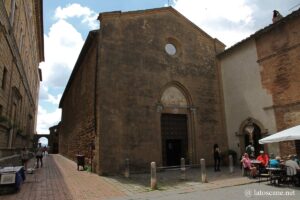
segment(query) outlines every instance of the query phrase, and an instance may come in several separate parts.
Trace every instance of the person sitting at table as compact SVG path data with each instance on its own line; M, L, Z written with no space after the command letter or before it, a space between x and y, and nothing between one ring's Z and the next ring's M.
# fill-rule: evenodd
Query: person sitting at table
M266 167L267 167L269 162L269 158L267 154L263 151L261 149L260 154L257 158L257 160L261 162L261 166Z
M267 154L263 151L261 149L260 154L257 158L257 160L261 162L259 166L259 172L262 173L266 172L266 168L268 167L269 163L269 158Z
M290 175L300 175L300 168L296 161L292 160L294 158L292 157L294 156L290 155L289 154L288 159L287 161L286 159L285 166L293 168L292 169L291 173L293 174L287 174Z
M297 163L300 167L300 161L296 154L293 155L293 159L296 163L297 161Z
M250 159L248 154L246 153L244 153L244 157L243 155L241 162L243 164L243 168L246 170L250 171L250 176L254 178L255 178L257 174L257 170L256 167L254 167L251 163L251 159Z
M276 158L270 159L269 164L270 168L280 168L280 163L281 157L279 156L274 157Z

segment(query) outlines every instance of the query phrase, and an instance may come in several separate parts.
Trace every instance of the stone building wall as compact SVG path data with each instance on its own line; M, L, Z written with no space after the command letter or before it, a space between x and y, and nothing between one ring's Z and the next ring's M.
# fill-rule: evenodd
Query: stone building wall
M276 27L256 38L258 57L258 61L261 66L262 83L263 85L273 97L273 108L275 112L276 122L278 131L300 124L300 95L299 91L300 85L299 79L300 75L300 25L300 11L298 10L287 17L276 23ZM295 153L295 147L294 142L287 142L285 143L280 143L281 154L284 155Z
M162 141L160 120L162 113L178 113L181 109L165 109L159 111L157 106L159 105L162 93L170 86L175 86L182 90L189 101L188 107L181 110L188 116L189 158L191 164L199 163L200 158L205 158L209 165L213 163L211 152L214 143L218 143L225 151L227 147L227 138L224 132L218 75L216 64L216 45L219 51L225 49L222 44L212 38L171 8L165 8L146 11L141 11L124 13L116 12L100 14L101 28L100 27L99 57L98 61L99 69L97 84L97 123L99 127L99 174L121 172L125 159L129 157L132 169L148 169L150 161L156 161L158 166L162 165ZM177 53L171 57L165 51L166 43L173 43L177 49Z
M276 122L273 109L263 109L273 105L272 95L264 88L261 82L262 78L260 72L260 67L257 61L257 57L256 44L254 39L249 39L233 49L231 49L218 56L220 61L220 65L222 74L221 78L223 85L222 85L224 97L224 104L226 116L226 126L227 130L229 147L237 152L239 157L245 152L245 148L248 144L245 138L246 134L244 130L247 125L246 121L250 118L255 120L260 129L260 133L261 137L265 137L268 132L272 133L276 132ZM277 153L275 148L268 147L269 152ZM258 151L262 147L256 146Z
M90 143L94 142L95 134L95 122L94 117L95 109L94 111L95 91L96 55L97 48L97 31L91 31L80 54L68 83L59 106L62 108L62 114L61 123L59 129L59 153L71 159L76 159L76 153L84 154L88 159L91 153L89 147Z
M42 1L32 1L15 0L17 1L0 1L0 49L1 53L0 58L0 112L1 117L0 128L0 148L7 153L7 149L22 148L24 145L31 146L31 139L35 133L38 102L39 83L41 80L41 72L38 67L39 63L44 60L43 42L42 7ZM10 5L14 2L16 5ZM15 152L12 149L12 154Z

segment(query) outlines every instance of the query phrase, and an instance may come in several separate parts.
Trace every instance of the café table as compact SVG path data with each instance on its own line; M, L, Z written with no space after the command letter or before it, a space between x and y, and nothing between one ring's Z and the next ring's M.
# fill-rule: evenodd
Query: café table
M268 171L270 175L270 184L278 185L280 182L280 181L284 179L285 174L285 170L282 168L276 168L270 167L265 169L269 170ZM276 182L277 180L277 184Z

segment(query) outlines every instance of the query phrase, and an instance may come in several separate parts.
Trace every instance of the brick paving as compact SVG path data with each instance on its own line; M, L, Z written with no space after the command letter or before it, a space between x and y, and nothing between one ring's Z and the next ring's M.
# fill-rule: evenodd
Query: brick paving
M126 194L119 190L115 186L111 184L97 175L83 171L77 171L76 163L59 155L49 155L44 157L44 164L43 168L37 168L34 174L26 174L26 179L19 192L13 194L0 196L0 200L16 200L14 199L23 200L89 200L98 199L96 200L106 199L112 197L119 197ZM34 159L33 158L28 166L33 166Z
M44 157L44 167L36 170L34 174L26 174L26 180L19 191L15 194L0 196L0 200L13 200L15 199L22 200L94 200L128 198L141 194L156 194L165 191L175 191L183 193L187 193L200 190L205 191L231 186L251 183L258 180L249 179L245 177L241 177L241 172L237 169L235 173L230 173L224 168L222 172L215 172L209 168L207 170L208 183L204 184L200 182L200 169L194 168L187 169L186 180L184 181L180 180L180 175L179 170L170 170L162 171L157 173L159 190L155 191L150 190L150 174L135 174L128 178L118 176L108 177L99 176L95 174L84 171L77 171L76 163L60 155L55 155L49 155ZM32 159L28 167L33 166L35 159Z
M43 158L44 164L43 168L39 168L35 170L34 174L26 174L26 180L22 185L20 190L16 193L8 195L0 196L0 200L16 200L14 199L23 200L52 200L63 199L68 200L73 199L70 192L58 167L54 164L54 160L52 156L47 156ZM31 159L29 163L29 167L34 166L35 159Z

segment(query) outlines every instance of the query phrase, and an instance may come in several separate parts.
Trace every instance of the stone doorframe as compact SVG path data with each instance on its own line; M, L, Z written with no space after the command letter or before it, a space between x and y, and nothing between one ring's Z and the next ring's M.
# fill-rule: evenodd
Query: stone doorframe
M158 128L160 135L160 150L162 150L162 142L161 123L160 119L162 113L175 114L186 114L187 118L187 129L188 151L188 155L190 163L189 164L197 164L197 154L198 154L196 146L196 117L196 109L193 104L191 96L187 89L180 83L176 81L173 81L166 84L161 90L157 99L156 107L157 115ZM159 162L163 163L162 158L162 154ZM170 98L168 100L168 94Z
M251 117L248 117L247 119L242 122L239 128L239 130L237 136L241 136L239 138L239 144L241 154L245 151L244 146L245 146L244 135L245 137L245 132L244 130L247 125L251 124L255 124L259 127L261 131L260 133L262 137L263 138L268 132L268 131L259 120L257 120Z

